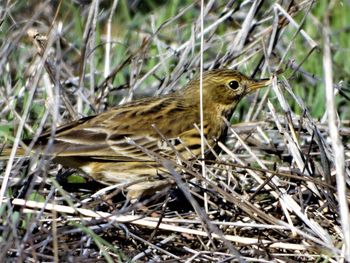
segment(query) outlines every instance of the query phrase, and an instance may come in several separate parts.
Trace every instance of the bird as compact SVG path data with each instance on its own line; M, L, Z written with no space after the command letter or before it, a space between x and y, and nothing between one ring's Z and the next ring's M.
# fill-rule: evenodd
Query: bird
M51 139L48 154L52 157L54 162L61 164L65 167L78 169L89 175L94 179L106 185L120 185L130 199L135 199L152 194L170 185L171 177L158 162L148 154L143 149L173 160L179 155L183 160L190 160L201 156L201 136L198 130L200 126L200 77L196 77L188 82L185 87L169 94L153 97L139 99L110 109L101 113L74 121L57 128L53 139L50 131L41 134L35 143L32 151L43 153ZM205 71L202 76L203 129L207 144L214 149L219 141L224 142L228 128L224 119L230 119L238 103L247 95L271 83L271 79L264 79L256 80L245 75L236 70L223 68ZM9 156L10 150L5 148L0 155L0 157ZM24 155L25 149L20 147L16 152L17 156Z

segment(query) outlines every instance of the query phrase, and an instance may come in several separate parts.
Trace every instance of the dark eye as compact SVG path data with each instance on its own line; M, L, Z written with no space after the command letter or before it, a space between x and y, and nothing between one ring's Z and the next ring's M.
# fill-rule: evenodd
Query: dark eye
M229 84L228 84L230 88L235 90L236 89L239 87L239 83L237 81L233 80L234 81L230 81Z

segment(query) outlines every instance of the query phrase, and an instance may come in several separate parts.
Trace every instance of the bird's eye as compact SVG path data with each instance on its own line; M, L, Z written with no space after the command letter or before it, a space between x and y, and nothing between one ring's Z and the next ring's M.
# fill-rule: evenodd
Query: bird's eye
M239 85L238 81L232 80L234 81L230 81L228 85L229 85L230 88L235 90L236 89L240 86Z

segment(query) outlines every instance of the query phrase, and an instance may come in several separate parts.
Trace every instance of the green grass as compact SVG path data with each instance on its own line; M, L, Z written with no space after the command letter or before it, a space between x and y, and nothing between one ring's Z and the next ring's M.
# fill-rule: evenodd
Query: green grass
M112 30L111 69L119 66L129 55L134 54L133 58L113 79L107 91L107 108L115 106L129 94L131 74L137 72L135 77L137 82L165 58L163 62L134 92L134 97L151 96L165 82L175 90L183 86L198 72L200 47L198 37L182 60L183 49L175 55L174 50L193 38L193 30L197 36L199 29L193 25L198 19L200 12L198 1L183 0L163 1L156 0L140 1L140 6L135 9L130 8L128 0L120 0L113 18ZM13 1L9 14L2 14L0 22L0 61L5 58L4 63L0 64L0 112L0 146L5 142L10 144L14 139L25 104L31 103L30 113L26 123L22 138L29 138L34 135L30 130L37 131L43 118L51 109L47 102L49 95L46 90L51 87L45 69L36 72L39 59L34 43L21 30L31 19L38 7L37 1ZM92 47L86 51L85 58L80 57L85 44L84 35L89 8L71 1L63 1L56 21L52 21L58 8L53 4L40 13L33 25L43 35L48 34L53 22L63 25L59 41L54 43L49 60L53 62L54 67L60 69L59 79L73 107L77 111L77 101L84 97L79 117L95 114L92 109L97 104L96 97L101 92L98 88L104 79L105 41L106 22L112 1L103 1L99 7L98 19ZM284 54L284 50L292 40L293 43L281 67L285 70L281 75L287 79L294 93L302 99L314 120L319 120L324 116L326 108L323 78L323 21L329 7L329 1L315 1L310 13L306 17L302 29L319 45L300 67L312 77L313 84L301 73L286 66L288 61L293 61L297 66L304 60L311 48L300 34L292 39L297 30L289 24L283 28L275 50L277 62L272 57L270 63L274 66ZM259 22L262 17L268 19L255 27L243 46L245 53L240 53L235 56L228 54L234 42L235 37L246 16L251 4L246 1L235 1L235 7L244 2L248 4L205 36L205 46L209 47L203 55L206 66L212 66L226 56L229 58L223 66L231 66L239 62L238 69L250 76L264 56L262 49L267 47L269 38L268 34L260 38L258 43L250 48L255 33L271 28L273 21L273 4L280 1L264 1L254 20ZM132 258L132 254L148 248L145 244L136 242L129 237L117 236L124 231L120 226L95 232L89 228L91 222L81 220L81 223L67 223L63 214L61 233L59 237L61 248L66 248L65 239L82 247L88 243L71 236L66 228L80 229L81 236L90 238L101 255L93 255L110 262L114 260L125 261ZM350 65L348 61L350 57L349 19L350 7L345 1L334 1L334 5L330 12L330 25L334 82L349 88ZM26 227L35 220L35 213L24 214L22 210L12 212L4 205L0 205L0 221L7 231L1 232L0 244L5 244L4 239L13 245L13 251L26 234L47 245L39 236L27 232ZM23 187L27 187L25 179L31 176L38 179L46 178L46 174L57 174L57 166L21 166L16 164L9 179L17 179ZM79 203L81 197L91 196L90 191L79 195L63 193L57 183L51 186L58 190L55 195L59 202L72 206ZM261 151L260 156L272 170L279 166L296 169L295 163L288 163L279 156ZM210 13L205 17L205 27L210 26L220 18L228 1L215 1ZM231 121L236 124L243 120L251 108L252 96L240 103ZM350 102L338 94L336 98L338 114L342 120L350 120ZM45 179L33 190L24 197L44 202L48 191ZM302 115L303 111L289 94L281 88L292 110L297 115ZM33 101L28 101L34 74L41 74ZM275 94L271 89L268 98L281 116L285 115ZM59 115L61 124L69 122L69 114L60 99ZM147 239L151 231L132 225L129 231L142 235ZM237 204L225 198L225 206L219 203L218 208L230 215L229 209ZM84 184L86 179L74 174L67 178L68 183ZM264 101L262 110L254 121L264 121L269 111ZM275 146L283 147L283 138L279 134L269 138ZM103 204L114 211L123 212L122 207L103 200ZM99 200L79 205L90 209L99 209ZM301 10L293 17L297 23L302 23L305 16L305 10ZM183 15L166 25L163 24L172 19L190 4L194 4ZM18 193L17 188L10 184L7 195L14 198ZM131 245L123 247L126 252L116 246L120 240L127 240ZM271 196L268 191L253 200L265 199L269 203ZM202 249L207 241L193 242L189 245ZM49 112L44 128L52 127L52 116ZM247 182L244 194L249 195L252 186L248 177ZM83 59L86 59L85 71L79 76ZM35 228L41 234L47 234L47 230L40 224L41 228ZM186 237L180 235L174 244L180 244ZM303 144L308 138L301 141L301 152L310 145ZM241 147L237 152L243 156L249 156ZM81 87L74 86L78 81L79 77L83 77ZM94 73L94 83L90 83L89 75ZM258 163L247 163L254 168L259 168ZM151 33L164 25L154 37ZM67 80L74 82L73 87L65 84ZM150 43L141 49L143 43L149 39ZM154 21L154 29L151 28L151 16ZM318 155L315 162L321 167ZM15 42L16 37L22 33L19 41ZM115 90L121 86L127 86L122 90ZM255 76L260 77L261 67ZM287 148L283 148L284 154L289 153ZM282 213L275 218L285 218ZM164 248L172 250L172 244ZM4 223L10 223L10 227L6 228ZM270 72L265 72L264 77L268 77ZM348 137L344 136L344 142L349 141ZM94 57L94 65L89 63ZM237 213L235 219L242 215ZM1 174L5 166L1 166ZM263 207L260 203L255 207ZM182 67L176 68L182 62Z

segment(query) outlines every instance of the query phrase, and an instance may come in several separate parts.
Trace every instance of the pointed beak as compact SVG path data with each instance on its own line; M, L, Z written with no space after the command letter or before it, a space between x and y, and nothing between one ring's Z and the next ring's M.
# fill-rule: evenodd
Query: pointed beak
M251 80L247 86L247 93L251 93L263 87L265 87L271 84L272 80L272 78L268 79L252 80Z

